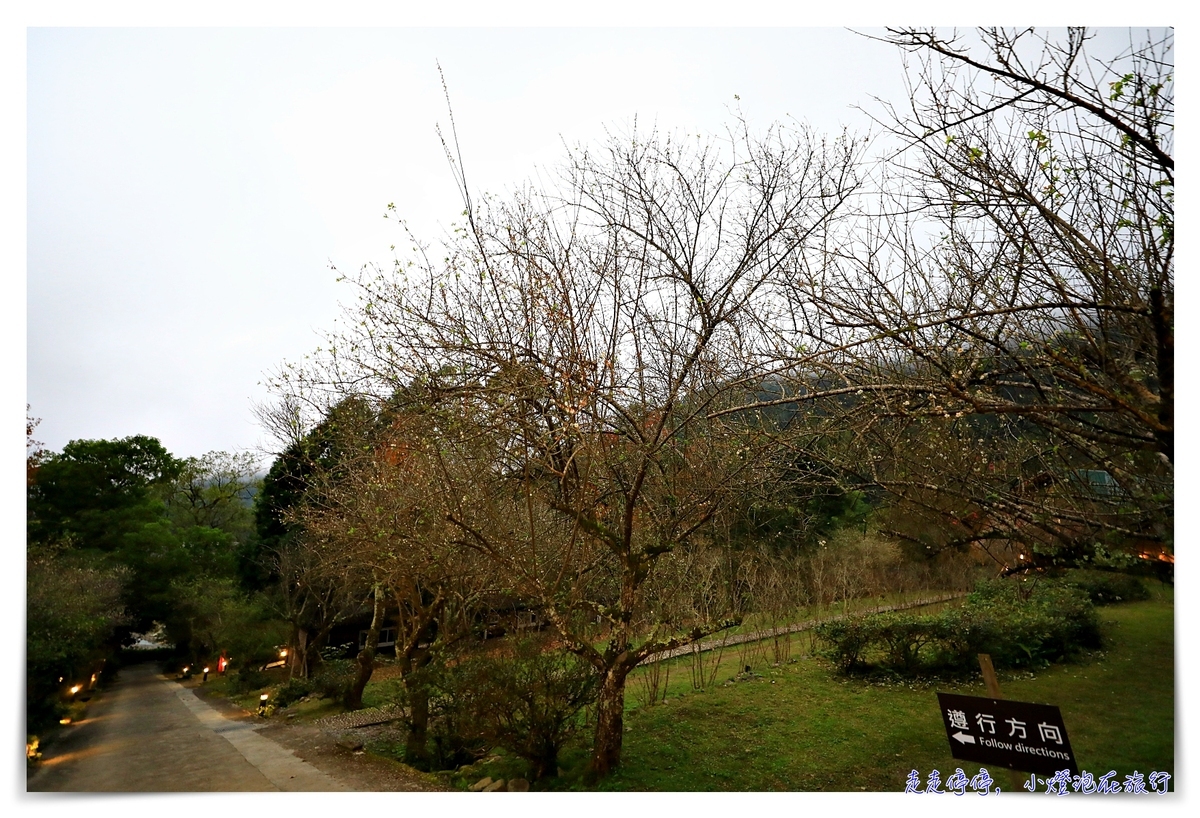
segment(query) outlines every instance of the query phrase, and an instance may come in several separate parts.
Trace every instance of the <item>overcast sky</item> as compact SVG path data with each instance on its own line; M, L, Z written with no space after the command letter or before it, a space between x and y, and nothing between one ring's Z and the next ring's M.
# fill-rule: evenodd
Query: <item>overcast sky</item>
M843 29L75 29L41 28L28 36L28 398L43 441L54 450L72 439L152 434L178 455L254 446L263 436L252 415L252 403L264 399L263 372L312 350L349 293L329 265L350 271L369 261L387 262L401 234L381 216L390 201L419 235L435 238L462 210L435 128L449 122L437 66L445 72L469 180L478 189L501 191L556 163L566 142L591 142L632 123L688 132L718 132L738 105L755 127L792 117L826 131L870 127L857 105L875 111L872 95L896 99L902 90L898 51Z
M756 130L792 118L826 132L867 131L881 108L873 98L904 99L899 50L842 28L98 28L30 27L27 40L27 400L42 423L36 436L55 451L72 439L152 434L180 457L267 444L251 409L269 396L260 382L276 366L313 350L351 292L330 266L349 272L368 262L387 263L403 235L382 213L391 201L419 236L436 239L462 210L435 128L449 123L437 65L448 83L466 169L473 188L501 192L556 164L566 143L595 142L609 130L656 124L661 131L719 133L738 106Z

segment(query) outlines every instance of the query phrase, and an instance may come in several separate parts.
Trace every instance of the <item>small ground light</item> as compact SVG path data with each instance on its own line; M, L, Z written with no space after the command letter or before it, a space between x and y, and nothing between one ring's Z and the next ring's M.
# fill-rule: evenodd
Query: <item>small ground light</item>
M203 674L202 681L206 682L208 675L210 671L209 667L205 666L203 669Z
M260 704L258 709L258 713L261 717L266 715L266 709L268 698L268 693L264 693L260 695Z
M81 689L81 685L75 685L70 688L70 692L72 696L78 693Z

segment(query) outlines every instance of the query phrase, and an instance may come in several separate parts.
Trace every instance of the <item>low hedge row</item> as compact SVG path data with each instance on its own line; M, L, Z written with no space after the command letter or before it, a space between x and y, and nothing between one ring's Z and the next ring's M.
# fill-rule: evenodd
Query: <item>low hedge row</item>
M1150 598L1150 592L1140 577L1115 572L1088 570L1069 571L1064 577L1064 582L1087 593L1094 605L1106 605L1132 601L1142 601Z
M933 614L889 613L853 617L820 625L815 632L823 645L822 653L844 672L885 671L907 676L968 670L976 665L978 653L989 653L997 667L1015 668L1041 665L1064 658L1083 648L1100 648L1101 637L1095 609L1084 590L1061 583L1040 582L990 581L979 584L963 606Z

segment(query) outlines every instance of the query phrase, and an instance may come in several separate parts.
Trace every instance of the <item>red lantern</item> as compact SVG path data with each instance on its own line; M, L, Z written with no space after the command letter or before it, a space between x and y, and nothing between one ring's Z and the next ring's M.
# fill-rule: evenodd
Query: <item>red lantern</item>
M218 672L223 674L225 671L228 664L228 661L224 655L219 657L218 664Z

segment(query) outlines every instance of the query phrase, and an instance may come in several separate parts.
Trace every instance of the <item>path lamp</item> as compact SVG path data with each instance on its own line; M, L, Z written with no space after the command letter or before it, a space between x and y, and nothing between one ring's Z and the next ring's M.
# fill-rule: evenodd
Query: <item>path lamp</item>
M263 692L260 696L260 702L258 710L258 715L264 717L266 716L266 710L268 698L268 694Z
M81 689L81 685L76 684L72 686L69 690L71 696L71 700L74 701L75 696Z
M209 667L205 666L203 669L203 673L202 682L206 682L210 671Z

